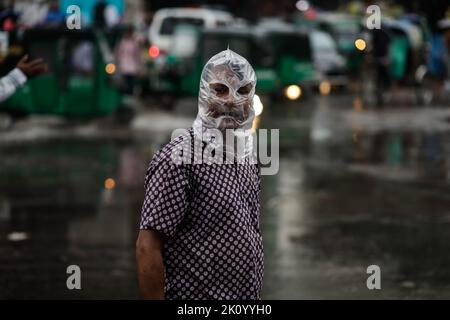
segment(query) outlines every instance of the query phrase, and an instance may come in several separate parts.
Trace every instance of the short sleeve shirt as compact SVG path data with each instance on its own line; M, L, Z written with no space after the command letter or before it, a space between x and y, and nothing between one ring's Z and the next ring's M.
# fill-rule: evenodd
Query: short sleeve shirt
M256 300L260 298L263 276L263 250L259 219L260 211L260 177L258 164L244 163L219 164L197 163L190 164L173 162L171 156L174 149L185 143L193 143L194 137L192 127L187 133L176 138L167 144L155 154L148 168L145 180L146 193L141 214L140 229L152 229L157 231L164 237L163 256L165 271L165 282L164 286L166 299L247 299Z

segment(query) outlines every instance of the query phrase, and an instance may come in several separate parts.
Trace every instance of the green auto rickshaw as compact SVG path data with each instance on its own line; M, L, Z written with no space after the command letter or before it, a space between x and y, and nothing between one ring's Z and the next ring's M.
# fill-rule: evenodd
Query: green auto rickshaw
M258 81L256 91L258 95L265 95L277 98L284 96L292 100L300 98L304 88L306 92L311 87L317 85L318 80L315 70L308 35L300 30L292 28L273 28L259 26L257 27L224 27L199 31L184 29L179 29L185 38L181 38L175 42L174 48L166 58L164 66L159 74L159 82L166 92L171 92L176 96L188 96L195 97L198 93L200 75L203 67L210 57L219 52L228 48L245 57L254 67ZM186 50L185 44L189 42L190 50Z
M264 64L261 54L258 42L251 30L247 28L237 28L231 27L202 30L189 25L178 25L174 33L175 40L169 54L164 57L164 61L159 63L157 61L153 62L152 69L157 76L152 79L152 91L160 94L171 95L173 99L183 97L197 97L201 73L204 65L212 56L221 51L229 48L247 58L254 68L258 79L257 90L258 94L271 93L275 92L280 86L277 74L272 65Z
M59 115L71 118L84 118L111 114L119 110L122 105L122 96L119 89L119 77L114 61L114 57L111 49L119 37L119 31L103 32L90 29L76 30L39 28L26 30L22 40L24 51L32 58L42 57L48 64L49 68L47 73L31 79L12 96L0 106L2 112L8 111L13 114L36 114Z
M319 78L314 66L314 63L310 39L307 31L290 26L266 26L260 25L255 28L255 33L258 43L259 52L258 53L261 65L269 68L275 72L277 81L277 85L276 95L282 95L291 100L296 100L300 98L304 92L309 93L313 88L318 86Z
M429 74L427 66L427 58L428 46L426 34L419 25L406 19L391 19L387 18L382 20L382 28L379 30L373 30L371 34L371 48L368 52L363 84L364 96L367 104L371 106L381 105L393 99L395 92L394 88L399 87L412 89L415 95L415 102L420 105L427 105L432 102L434 94L433 85L429 80ZM380 56L380 52L385 54Z

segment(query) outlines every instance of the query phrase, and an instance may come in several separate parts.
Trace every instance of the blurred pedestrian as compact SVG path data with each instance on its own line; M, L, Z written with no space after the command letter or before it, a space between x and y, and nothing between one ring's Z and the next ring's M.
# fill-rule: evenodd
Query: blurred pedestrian
M47 70L47 66L42 59L36 59L28 62L28 57L26 54L18 63L16 67L5 76L0 79L0 102L5 100L8 98L16 91L18 87L22 86L28 79L43 73Z
M135 89L136 79L139 75L142 64L141 60L141 56L142 48L139 40L135 36L133 27L127 27L122 38L116 48L115 56L118 62L118 68L123 77L125 85L125 93L131 95L133 94Z
M93 73L94 69L93 58L94 50L92 42L88 41L84 41L76 45L73 51L72 58L72 65L74 73L80 75L89 76Z
M390 59L390 46L391 38L387 31L383 29L375 29L372 31L373 51L373 55L375 67L376 74L377 96L377 105L383 105L384 100L383 96L385 92L391 85L391 78L389 73Z

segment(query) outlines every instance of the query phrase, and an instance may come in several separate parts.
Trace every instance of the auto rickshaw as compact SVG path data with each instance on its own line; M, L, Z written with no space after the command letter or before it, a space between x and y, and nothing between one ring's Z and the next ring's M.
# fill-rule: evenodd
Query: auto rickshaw
M108 32L96 31L92 29L72 30L38 28L26 30L22 40L24 51L32 58L42 57L48 64L49 68L47 73L30 80L11 97L0 106L2 112L7 111L13 114L35 114L58 115L73 118L91 117L111 114L119 110L122 105L122 96L118 87L120 83L111 48L118 37L118 32Z
M153 97L158 97L159 102L164 108L169 109L173 108L176 99L185 96L195 96L198 92L198 85L202 68L199 53L198 44L200 40L200 28L189 24L178 24L173 33L173 40L170 48L170 52L165 52L162 55L158 46L150 44L148 52L148 56L146 64L149 84L148 88Z
M390 60L389 69L389 74L394 83L413 88L416 95L417 104L430 104L433 98L433 91L426 80L427 70L426 64L427 50L427 38L425 38L420 26L406 20L395 20L387 22L386 26L389 30L391 38L389 56Z
M399 86L414 89L416 103L423 105L427 105L431 103L434 94L432 88L428 75L429 73L426 65L428 46L426 34L426 30L422 30L421 26L406 19L400 19L394 20L387 18L382 20L382 28L379 30L373 30L370 35L371 41L366 59L367 64L365 68L363 85L364 87L364 98L367 104L372 106L384 104L393 93L392 86ZM379 52L385 52L381 57Z
M197 97L201 73L204 65L212 56L221 51L229 48L247 58L254 68L258 79L257 90L258 94L272 93L276 91L280 82L276 72L271 65L265 66L261 61L258 49L258 43L250 30L241 28L231 28L231 27L201 30L192 26L184 25L179 25L176 29L174 37L175 41L168 55L164 56L164 61L158 61L156 57L152 63L151 68L155 75L152 79L152 91L166 96L166 99L169 94L172 98L187 97ZM169 104L165 107L171 107Z
M290 26L279 27L281 28L266 27L256 32L259 42L260 47L264 49L267 53L263 58L265 63L273 67L277 75L279 83L277 94L281 92L290 100L296 100L301 97L303 92L307 94L311 92L313 88L317 87L319 83L319 76L315 69L314 60L311 45L310 36L306 31Z
M363 29L361 23L361 17L347 14L329 13L319 13L311 25L315 26L318 30L326 32L330 34L336 42L339 51L346 59L346 65L347 71L351 74L357 74L359 71L363 61L363 52L357 48L355 44L356 40L361 38Z
M273 98L278 98L283 95L292 100L298 99L302 94L302 87L306 91L311 87L317 84L318 79L314 69L314 65L308 35L294 28L285 29L261 27L252 28L224 27L199 31L194 31L192 26L187 27L177 26L179 37L160 70L157 82L161 91L171 92L176 96L197 96L201 71L204 65L210 57L219 52L228 48L242 55L252 64L258 80L256 91L258 95L267 95ZM186 50L186 43L192 49Z

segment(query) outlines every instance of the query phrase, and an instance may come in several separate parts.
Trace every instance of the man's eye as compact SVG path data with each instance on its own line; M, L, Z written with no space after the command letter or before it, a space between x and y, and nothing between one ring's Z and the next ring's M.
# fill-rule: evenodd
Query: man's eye
M244 86L238 89L238 93L241 94L249 94L251 90L251 86L249 85L245 85L247 86Z
M223 85L217 84L219 85L211 85L211 87L213 90L215 94L220 96L222 95L226 95L228 92L228 87L227 87Z

